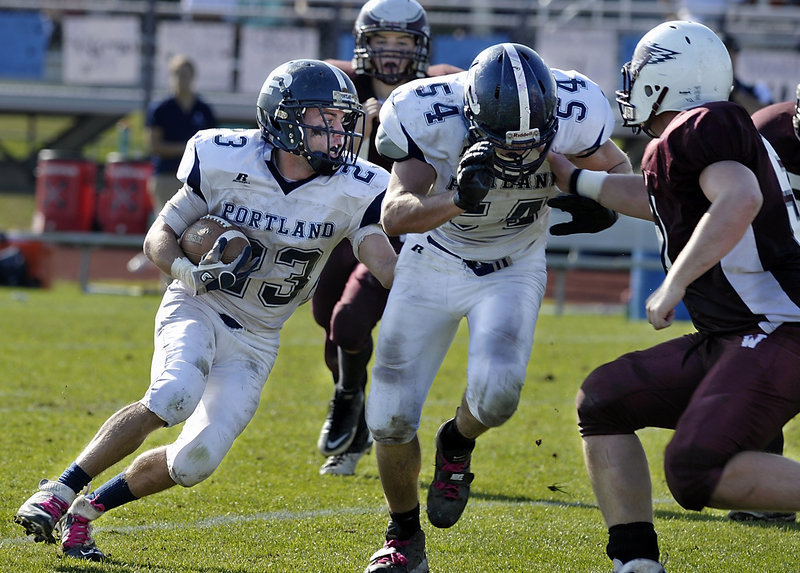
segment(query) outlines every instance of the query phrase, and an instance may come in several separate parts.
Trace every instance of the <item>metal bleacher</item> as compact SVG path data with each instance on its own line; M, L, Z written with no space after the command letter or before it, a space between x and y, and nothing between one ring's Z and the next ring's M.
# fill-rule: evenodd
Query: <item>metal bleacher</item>
M164 22L222 22L235 27L234 71L229 89L201 89L202 96L214 107L222 124L253 125L255 94L242 83L245 73L242 39L247 28L258 25L273 29L302 28L318 32L318 58L344 58L341 40L348 36L363 0L1 0L0 12L41 12L53 21L56 31L46 53L46 70L42 78L20 80L0 77L0 171L0 188L32 189L37 154L40 148L79 150L129 113L144 110L149 102L166 95L154 80L157 27ZM618 72L624 48L657 23L678 16L678 1L656 0L420 0L428 13L434 37L432 63L452 62L450 57L472 60L475 42L462 49L450 47L437 54L437 45L447 45L442 40L502 38L533 46L554 67L574 66L600 82L593 69L585 69L569 60L558 62L562 52L591 54ZM141 25L141 78L127 85L78 85L63 81L64 57L58 32L59 20L68 15L135 16ZM763 0L731 0L723 14L695 14L736 36L743 48L761 52L760 57L783 59L783 67L771 70L783 92L800 82L800 66L790 61L787 72L786 55L797 55L800 32L800 3ZM659 269L659 263L650 256L658 249L651 223L622 219L614 227L597 235L578 235L551 239L548 250L548 266L557 273L562 290L556 297L563 306L563 287L567 271L577 268L627 271ZM63 130L21 159L8 152L7 137L2 128L4 115L69 117ZM61 233L42 239L83 249L85 269L92 249L120 241L135 244L137 237L120 239L86 232L74 236ZM642 144L642 139L620 129L614 135L633 148ZM591 44L582 37L598 32L603 41ZM80 283L86 288L89 273L83 272ZM600 85L612 97L614 85ZM552 44L545 57L543 42Z
M0 77L0 114L61 115L71 117L66 127L42 146L54 148L79 149L127 114L145 108L150 101L163 95L153 80L157 25L167 21L219 21L233 24L239 37L244 28L257 22L278 28L289 26L316 29L319 34L319 58L339 57L339 39L349 34L363 0L2 0L0 13L38 11L51 19L56 32L47 49L45 76L34 80L22 80ZM434 37L490 37L498 35L536 47L536 38L554 30L610 30L617 34L640 34L666 18L674 16L673 2L662 0L422 0L430 19ZM142 65L140 81L124 86L100 85L69 85L62 80L63 54L57 31L61 17L75 15L132 15L140 19L142 32ZM794 50L800 38L800 7L793 4L756 0L748 2L731 2L721 20L726 31L736 35L742 45L779 51ZM238 52L234 57L236 70L232 89L215 91L203 90L203 95L214 107L223 122L231 124L253 124L253 94L241 88L242 66ZM4 131L0 127L0 160L9 173L16 170L30 175L37 149L31 150L30 156L21 160L7 153ZM580 46L585 50L607 50L615 66L619 56L612 46ZM437 54L434 41L433 61L447 61L452 54Z

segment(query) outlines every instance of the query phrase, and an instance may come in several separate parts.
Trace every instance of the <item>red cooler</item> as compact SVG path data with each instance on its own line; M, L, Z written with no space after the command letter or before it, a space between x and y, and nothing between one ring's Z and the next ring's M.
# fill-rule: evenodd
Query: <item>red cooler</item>
M73 151L44 149L39 152L37 165L35 197L35 209L32 227L35 232L54 231L91 231L93 226L97 170L96 164Z
M109 233L126 234L144 234L148 228L152 210L151 200L147 191L148 181L152 172L151 162L143 159L139 160L127 159L115 152L108 156L105 168L104 187L98 194L97 203L97 220L101 231Z

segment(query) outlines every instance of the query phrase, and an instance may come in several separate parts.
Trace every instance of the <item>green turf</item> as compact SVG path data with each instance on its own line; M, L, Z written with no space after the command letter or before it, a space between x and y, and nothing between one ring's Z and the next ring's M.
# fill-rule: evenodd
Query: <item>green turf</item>
M75 284L59 283L51 290L0 289L3 351L0 355L0 394L2 407L0 509L0 572L165 572L242 573L271 571L360 572L380 544L386 519L374 456L365 457L353 478L317 476L322 461L315 445L332 387L322 359L322 333L305 306L287 323L277 364L266 387L258 414L212 478L191 489L176 488L114 510L95 523L98 545L112 557L108 564L84 564L63 558L55 548L25 540L11 518L42 477L56 478L111 412L141 396L147 385L157 296L130 297L81 294ZM646 346L690 329L685 323L657 333L646 324L612 315L542 315L520 409L510 422L482 437L475 452L473 496L461 521L450 530L436 530L424 519L431 570L438 573L555 572L611 572L604 551L606 536L583 466L575 422L574 395L581 380L593 367L625 351ZM670 433L652 430L641 433L653 467L657 527L670 572L783 572L800 570L796 549L798 525L748 526L727 521L722 511L686 512L670 499L661 470L661 452ZM463 388L467 332L462 329L428 398L420 431L423 452L422 491L432 477L433 435L441 422L452 415ZM177 428L153 433L145 446L166 444L176 436ZM787 454L797 453L798 431L792 422L787 431ZM97 477L96 486L122 469L122 464Z

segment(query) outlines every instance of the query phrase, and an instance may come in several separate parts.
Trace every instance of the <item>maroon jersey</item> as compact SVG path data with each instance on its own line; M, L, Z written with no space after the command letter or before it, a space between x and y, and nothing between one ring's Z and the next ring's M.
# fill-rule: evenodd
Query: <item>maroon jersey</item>
M361 103L373 97L377 97L372 87L372 78L369 76L352 74L351 78L354 82ZM368 142L369 146L368 151L368 160L381 166L390 171L392 167L392 161L381 156L376 149L375 137L371 137ZM372 121L372 134L377 133L379 121L376 116Z
M800 322L800 245L793 234L790 216L796 217L796 205L789 189L782 190L777 173L777 159L770 155L751 119L743 108L731 102L714 102L680 113L669 125L661 137L650 142L642 159L642 169L657 227L662 238L662 261L667 270L683 249L710 204L699 185L699 177L704 168L719 161L736 161L748 167L757 177L763 197L762 208L739 243L712 268L688 286L684 301L695 326L700 332L713 333L736 332L759 326L768 334L784 322Z
M788 173L795 197L800 199L800 144L792 122L795 111L795 101L774 104L766 107L753 114L752 119L757 129L772 146L776 151Z

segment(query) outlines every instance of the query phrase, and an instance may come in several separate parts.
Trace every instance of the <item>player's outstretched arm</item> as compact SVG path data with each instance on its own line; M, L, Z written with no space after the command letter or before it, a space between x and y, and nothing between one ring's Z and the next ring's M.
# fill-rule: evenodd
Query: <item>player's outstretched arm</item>
M647 220L653 220L647 193L642 175L636 174L621 174L579 169L565 157L561 154L550 151L548 157L551 169L556 178L556 184L563 192L575 194L594 199L604 206L629 216Z

